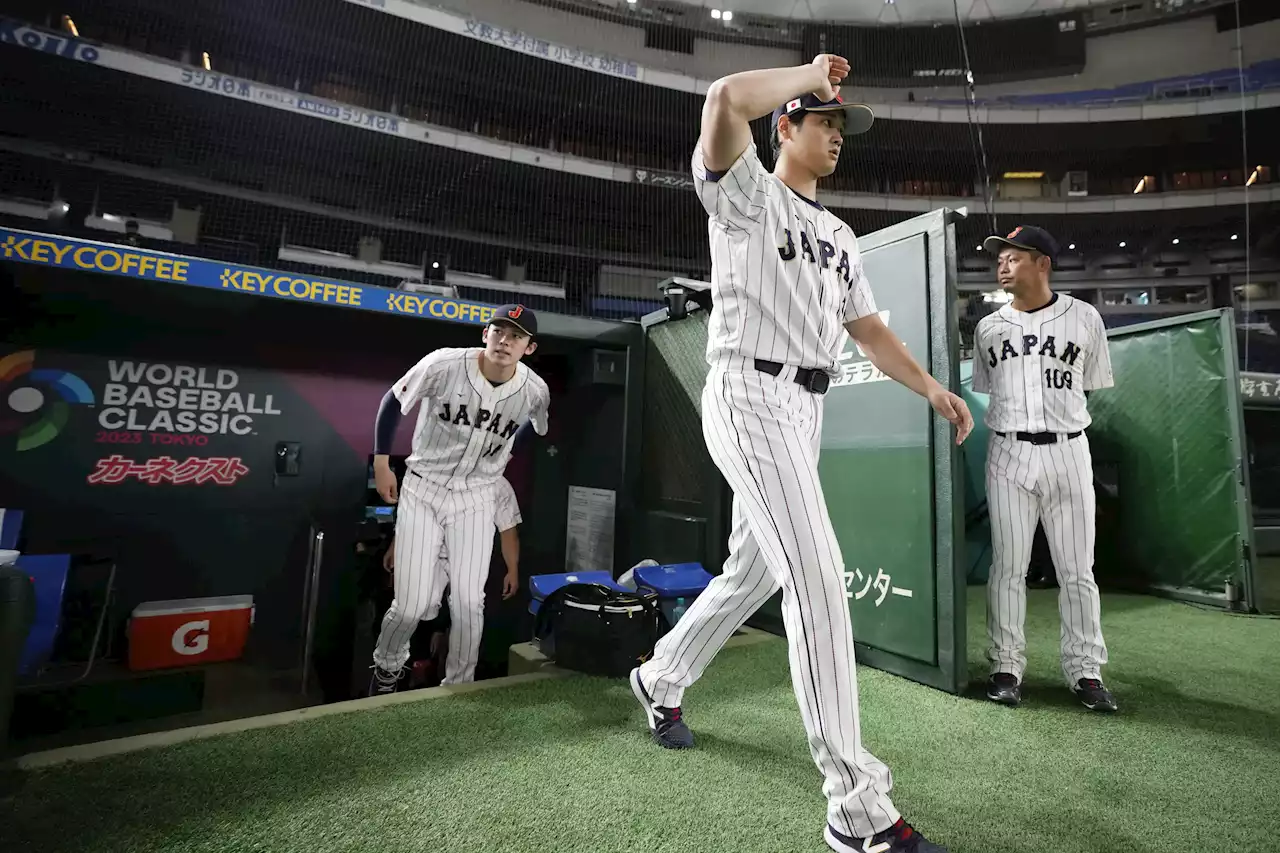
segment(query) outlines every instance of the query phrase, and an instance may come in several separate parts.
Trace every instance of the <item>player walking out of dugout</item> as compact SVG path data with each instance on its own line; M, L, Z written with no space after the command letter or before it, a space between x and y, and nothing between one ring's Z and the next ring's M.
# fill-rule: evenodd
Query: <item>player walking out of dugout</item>
M1014 299L980 321L976 327L973 390L991 395L985 421L991 431L987 459L986 484L993 548L987 595L990 672L987 698L1013 707L1020 703L1025 657L1026 574L1038 521L1042 521L1059 583L1062 669L1068 685L1088 709L1114 713L1118 706L1099 675L1108 655L1101 631L1099 592L1093 574L1096 515L1091 454L1085 430L1091 422L1085 402L1088 392L1114 385L1104 323L1094 306L1050 289L1049 276L1059 246L1049 233L1034 226L1020 226L1006 237L989 236L983 245L997 257L998 282Z
M396 692L410 651L410 641L425 613L437 611L446 583L451 589L452 631L468 645L456 654L451 640L449 676L469 681L479 657L485 583L491 563L498 485L510 457L514 437L527 418L539 435L546 435L550 393L544 381L520 360L535 350L537 327L535 313L519 304L500 307L482 333L485 347L443 348L430 353L399 379L383 399L375 425L374 483L383 500L398 504L394 545L394 599L384 617L374 654L370 694ZM389 465L389 455L399 417L421 403L402 489ZM449 576L438 559L443 541L449 557Z
M734 492L728 557L721 572L657 646L654 657L630 675L656 742L667 748L691 747L694 740L681 711L682 697L726 641L762 603L781 587L793 686L828 802L825 842L839 853L937 853L944 849L929 842L901 818L890 799L891 771L861 745L853 639L841 557L817 472L824 395L849 334L881 371L928 400L936 412L955 425L960 443L973 426L966 404L927 374L879 318L853 230L815 200L817 180L834 172L845 138L866 132L874 121L870 108L841 102L838 85L850 71L846 59L823 53L804 66L744 72L717 80L708 91L691 166L698 194L709 217L713 307L709 320L707 358L711 367L702 396L703 430L709 453ZM776 165L772 175L762 167L748 123L771 112Z

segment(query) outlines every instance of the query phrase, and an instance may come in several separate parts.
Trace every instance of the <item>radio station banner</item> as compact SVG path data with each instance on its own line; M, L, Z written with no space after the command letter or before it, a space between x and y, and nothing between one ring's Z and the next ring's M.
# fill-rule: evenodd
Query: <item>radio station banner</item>
M110 275L222 291L245 295L479 325L487 323L496 309L488 304L406 292L367 284L317 278L310 275L257 268L118 245L18 230L0 228L0 260Z
M646 70L633 61L596 53L536 38L521 31L458 15L442 9L430 7L407 0L346 0L347 2L445 31L463 35L521 53L595 72L643 82Z
M126 49L93 43L0 16L0 44L9 44L228 98L435 146L501 159L511 159L540 168L619 182L631 181L632 168L505 143L454 129L412 121L393 114L370 110L134 52ZM526 152L527 156L517 156L516 151ZM422 7L402 4L426 12ZM461 32L467 35L464 23Z

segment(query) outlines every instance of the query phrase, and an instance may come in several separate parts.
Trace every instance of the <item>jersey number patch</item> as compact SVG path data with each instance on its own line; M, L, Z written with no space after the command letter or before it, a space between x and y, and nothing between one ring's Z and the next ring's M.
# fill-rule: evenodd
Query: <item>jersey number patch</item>
M1070 370L1065 370L1054 368L1044 370L1045 384L1047 388L1064 389L1071 389L1073 377Z

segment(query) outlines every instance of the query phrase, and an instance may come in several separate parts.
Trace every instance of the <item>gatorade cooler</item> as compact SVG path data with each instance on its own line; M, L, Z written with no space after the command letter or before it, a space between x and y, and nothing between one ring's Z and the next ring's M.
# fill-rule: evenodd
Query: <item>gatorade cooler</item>
M698 562L662 565L640 565L633 570L637 588L647 588L657 593L660 606L670 625L674 626L690 604L706 587L712 578Z
M614 580L610 572L601 570L572 573L536 575L529 578L532 596L529 612L536 615L541 605L551 593L570 583L592 583L604 585L613 589L623 590Z
M254 617L254 603L251 594L219 597L149 602L138 605L133 611L128 630L129 646L128 663L130 670L146 670L194 665L234 660L242 656Z

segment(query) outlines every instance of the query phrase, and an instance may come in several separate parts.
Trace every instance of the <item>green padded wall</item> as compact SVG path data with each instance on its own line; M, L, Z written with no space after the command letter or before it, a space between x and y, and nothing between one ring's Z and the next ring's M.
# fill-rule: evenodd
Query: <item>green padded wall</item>
M1093 419L1091 441L1104 442L1118 464L1123 550L1119 560L1098 559L1099 564L1122 566L1112 577L1099 576L1099 581L1144 587L1156 592L1195 599L1220 597L1228 579L1243 587L1253 586L1245 555L1251 552L1252 528L1245 478L1242 411L1239 393L1235 331L1229 310L1205 312L1113 330L1108 334L1116 387L1092 394L1089 403Z
M701 509L706 486L704 472L709 460L702 433L700 415L700 399L708 368L705 358L707 315L701 311L695 311L679 322L658 323L648 330L643 418L644 443L642 484L644 505L654 507Z

